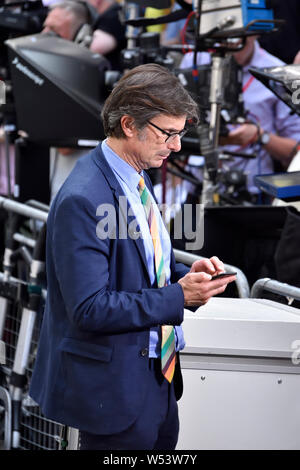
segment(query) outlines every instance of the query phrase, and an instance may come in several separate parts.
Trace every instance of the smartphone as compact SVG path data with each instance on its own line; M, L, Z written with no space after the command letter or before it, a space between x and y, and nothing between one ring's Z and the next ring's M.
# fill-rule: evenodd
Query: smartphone
M221 273L212 277L212 281L220 278L227 277L235 275L237 275L237 272L231 272L233 273L229 272L231 273L227 272L223 272L225 273Z

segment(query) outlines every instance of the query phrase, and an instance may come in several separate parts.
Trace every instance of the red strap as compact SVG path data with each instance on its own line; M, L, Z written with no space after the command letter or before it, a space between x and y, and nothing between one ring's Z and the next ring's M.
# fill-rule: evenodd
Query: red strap
M254 80L255 78L256 77L252 76L250 78L244 86L242 90L244 94L245 91L246 93L246 91L250 86Z

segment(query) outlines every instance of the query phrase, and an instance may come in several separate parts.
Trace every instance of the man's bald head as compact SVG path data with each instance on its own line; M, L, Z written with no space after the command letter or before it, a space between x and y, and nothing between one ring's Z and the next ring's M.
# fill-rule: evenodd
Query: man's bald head
M65 1L52 6L45 20L44 25L43 33L53 32L59 36L65 39L69 40L73 40L75 36L81 25L88 22L88 13L86 7L83 5L74 1Z

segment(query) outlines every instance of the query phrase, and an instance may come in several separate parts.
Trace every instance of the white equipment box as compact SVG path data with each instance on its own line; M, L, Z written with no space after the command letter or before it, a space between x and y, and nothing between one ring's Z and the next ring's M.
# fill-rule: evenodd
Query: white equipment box
M256 23L249 27L249 31L254 31L258 32L263 31L270 31L274 28L274 23L270 21L274 19L273 10L267 7L267 0L202 0L202 6L200 28L200 34L204 34L210 31L218 25L224 22L224 31L233 30L238 30L249 25L249 23L255 20L260 20L260 22ZM227 27L225 25L226 21L230 16L231 20Z
M199 308L195 313L185 309L185 319L183 324L186 346L181 355L181 362L184 384L184 394L179 403L180 431L177 449L279 449L300 449L300 310L267 300L259 299L238 299L212 298L206 305Z

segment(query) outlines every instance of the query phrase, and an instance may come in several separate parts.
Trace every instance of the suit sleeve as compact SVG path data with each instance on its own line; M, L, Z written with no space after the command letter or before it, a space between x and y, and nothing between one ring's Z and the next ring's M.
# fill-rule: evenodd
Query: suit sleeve
M95 207L87 199L80 196L70 196L63 200L58 206L54 215L54 221L51 240L52 254L56 275L69 319L75 325L81 330L107 333L109 334L143 330L161 324L167 324L180 325L183 319L184 298L182 288L178 283L159 289L143 289L137 292L109 291L109 274L111 269L118 269L110 265L110 245L113 241L108 238L104 240L99 239L96 234L97 219Z
M172 274L172 279L171 279L173 283L176 282L187 274L190 270L187 266L181 263L177 263L176 262L174 271Z

